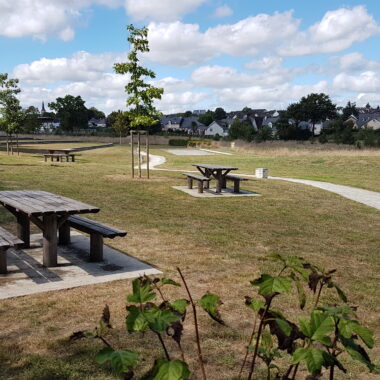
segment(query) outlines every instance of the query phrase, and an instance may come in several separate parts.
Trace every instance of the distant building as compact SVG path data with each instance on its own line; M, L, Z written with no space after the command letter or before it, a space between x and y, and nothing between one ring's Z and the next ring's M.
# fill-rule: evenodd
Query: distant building
M214 121L209 125L205 131L204 135L207 136L217 136L217 135L222 137L228 135L228 132L229 126L226 121L221 120L218 120Z
M101 119L91 118L88 122L88 127L91 128L106 128L106 119Z
M44 102L42 102L41 110L38 119L40 122L40 133L53 133L56 129L60 127L60 120L57 118L48 114L45 109Z

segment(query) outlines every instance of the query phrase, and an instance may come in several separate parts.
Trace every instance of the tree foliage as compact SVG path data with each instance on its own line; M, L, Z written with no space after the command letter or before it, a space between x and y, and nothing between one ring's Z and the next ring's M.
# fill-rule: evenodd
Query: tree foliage
M88 127L88 111L85 105L85 101L79 96L66 95L65 97L58 97L55 102L48 103L49 108L55 111L56 115L60 120L62 130L67 131L72 131L76 129L84 129Z
M336 117L336 105L332 103L330 97L323 93L312 93L302 98L298 103L294 103L289 106L287 110L287 117L292 118L297 122L302 121L308 121L312 123L312 133L314 136L314 131L315 123L319 122L319 121L323 122L327 119Z
M23 119L23 115L20 103L16 96L21 90L18 86L18 79L8 79L8 75L9 74L5 73L0 75L0 129L4 131L9 135L19 132Z
M138 54L149 52L148 33L148 29L144 27L140 29L135 27L132 24L127 27L129 34L128 40L131 45L131 49L128 55L128 62L124 63L114 63L114 71L119 74L130 74L130 80L124 88L128 96L126 104L128 109L128 116L132 127L141 128L146 128L157 124L160 114L156 109L153 104L155 100L161 99L164 90L145 82L145 78L155 78L155 73L151 70L144 67L139 64Z
M215 109L214 114L214 120L220 120L225 119L227 115L224 109L220 107L219 107Z

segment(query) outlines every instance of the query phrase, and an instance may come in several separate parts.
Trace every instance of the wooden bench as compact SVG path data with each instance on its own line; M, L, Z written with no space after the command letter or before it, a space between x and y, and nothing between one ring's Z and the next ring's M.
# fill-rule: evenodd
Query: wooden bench
M183 175L187 176L187 178L188 188L191 189L193 188L193 180L197 180L198 182L198 193L203 193L204 185L205 182L205 188L209 188L209 183L211 179L203 176L190 173L183 173Z
M225 177L226 181L229 180L233 181L234 183L234 193L239 193L240 191L240 182L242 181L246 181L249 179L233 175L228 175L226 176Z
M23 243L23 241L21 240L16 236L12 234L6 230L4 228L0 227L0 274L6 274L7 272L7 258L6 253L7 249Z
M69 158L71 158L71 162L75 162L75 154L71 153L67 154L61 153L48 153L44 154L45 163L49 157L53 163L54 159L56 159L57 162L63 162L63 158L65 157L67 162L69 162Z
M127 232L105 225L99 222L75 215L71 215L60 229L60 243L68 244L70 240L70 227L74 228L80 231L90 234L90 260L95 262L103 260L103 239L104 237L113 239L118 236L122 237L126 236Z

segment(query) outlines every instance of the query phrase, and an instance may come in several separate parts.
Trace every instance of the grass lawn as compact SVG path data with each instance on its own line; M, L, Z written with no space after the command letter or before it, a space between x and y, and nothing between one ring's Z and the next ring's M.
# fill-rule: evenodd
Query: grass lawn
M352 303L359 306L358 314L365 324L380 336L380 298L378 289L380 268L380 212L332 193L299 184L268 180L250 180L241 187L261 193L263 197L204 199L194 198L170 187L186 183L180 172L151 171L151 180L130 178L130 148L116 147L81 152L77 163L44 163L41 158L27 153L11 157L0 151L0 189L39 189L78 199L101 208L101 213L89 216L128 231L127 237L108 241L111 246L158 266L167 276L177 279L176 266L181 268L196 299L208 291L219 294L224 304L220 310L228 326L219 327L200 312L201 332L209 379L231 380L237 375L252 326L252 314L244 305L244 296L257 294L249 283L263 271L269 274L279 267L265 256L271 252L301 256L329 269L338 268L337 281L347 293ZM94 362L95 353L101 346L99 342L91 341L67 342L72 331L94 328L105 304L109 304L114 330L109 338L117 348L137 349L147 360L138 373L149 367L152 359L160 350L154 336L128 335L125 329L125 296L130 293L131 282L126 280L0 301L0 356L1 360L0 379L115 379L106 367L101 367ZM268 167L271 175L315 179L380 191L380 154L370 152L366 154L320 152L311 154L267 152L234 152L233 156L175 156L155 147L151 153L167 156L168 162L161 167L189 170L194 162L230 164L239 167L242 173L254 173L255 167ZM200 378L189 315L183 344L196 379ZM376 375L368 374L363 366L347 359L343 362L349 369L349 375L339 374L338 379L376 379ZM285 304L279 299L277 306L291 319L296 320L293 303ZM0 224L13 229L13 216L0 208ZM186 296L178 288L168 289L168 296ZM379 357L380 350L378 346L372 352L372 358ZM323 300L334 303L336 295L330 295Z

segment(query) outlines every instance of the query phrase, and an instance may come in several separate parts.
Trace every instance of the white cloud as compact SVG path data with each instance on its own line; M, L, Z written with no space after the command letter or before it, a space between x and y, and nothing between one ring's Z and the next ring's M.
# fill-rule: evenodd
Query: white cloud
M334 66L338 66L341 71L348 72L361 72L371 70L380 70L380 61L370 60L366 59L362 54L357 52L353 52L339 57L334 57L332 60Z
M263 14L259 14L253 17L249 17L234 24L221 25L208 29L204 35L207 44L218 52L229 54L235 56L250 56L255 55L262 50L267 50L294 35L297 30L299 24L299 20L293 19L291 11L280 13L276 11L273 15Z
M364 6L357 6L351 9L343 8L326 12L321 21L315 24L305 31L300 32L296 35L279 49L280 53L285 56L298 56L310 54L331 53L342 51L348 48L357 42L360 42L376 34L380 34L380 27Z
M204 36L199 30L199 26L195 24L184 24L180 22L173 23L153 23L149 24L149 39L150 53L146 56L151 60L164 64L182 66L190 66L206 60L218 54L213 47L207 45Z
M254 17L250 17L233 24L220 25L207 29L203 34L197 24L185 24L178 21L171 23L152 23L148 25L149 33L150 52L148 58L159 63L182 66L189 66L200 63L222 54L229 54L235 56L252 56L261 51L266 51L291 37L297 31L299 20L293 19L292 12L276 13L272 15L260 14Z
M101 73L111 69L115 62L126 59L126 57L115 53L105 53L97 55L91 54L85 51L78 51L70 58L59 58L51 59L43 58L28 64L23 64L16 66L13 72L13 76L27 83L38 84L42 84L60 81L70 81L93 80L98 78Z
M268 88L286 83L292 80L295 75L300 72L301 69L292 69L276 66L262 73L254 75L250 74L241 73L232 67L214 65L212 66L203 66L195 70L192 74L192 79L197 86L220 89L225 88L242 88L255 86L259 86L263 88Z
M232 15L233 13L233 11L229 6L225 5L224 5L217 8L216 7L215 13L214 15L219 18L227 17Z
M74 28L82 21L83 11L87 9L92 5L99 4L109 7L122 6L122 0L42 0L18 0L14 1L0 0L0 35L12 38L17 38L26 36L30 36L45 41L51 35L57 36L63 40L68 41L74 38Z
M255 60L248 63L244 66L248 69L255 70L266 70L281 66L283 61L284 60L280 57L271 56L269 57L264 57L260 60Z
M125 6L126 10L134 19L139 20L169 21L179 20L184 14L192 12L203 3L207 0L142 0L125 0Z
M247 88L237 89L226 88L216 92L218 100L218 104L224 105L228 109L240 109L245 106L248 106L256 108L279 109L285 109L291 102L298 101L301 97L313 92L322 92L329 93L329 84L325 81L321 81L313 85L293 85L289 83L285 83L281 85L265 88L261 86L252 86Z
M336 90L343 91L373 93L380 92L380 77L379 72L370 71L366 71L358 75L350 75L345 73L341 73L336 76L333 81L333 85Z

